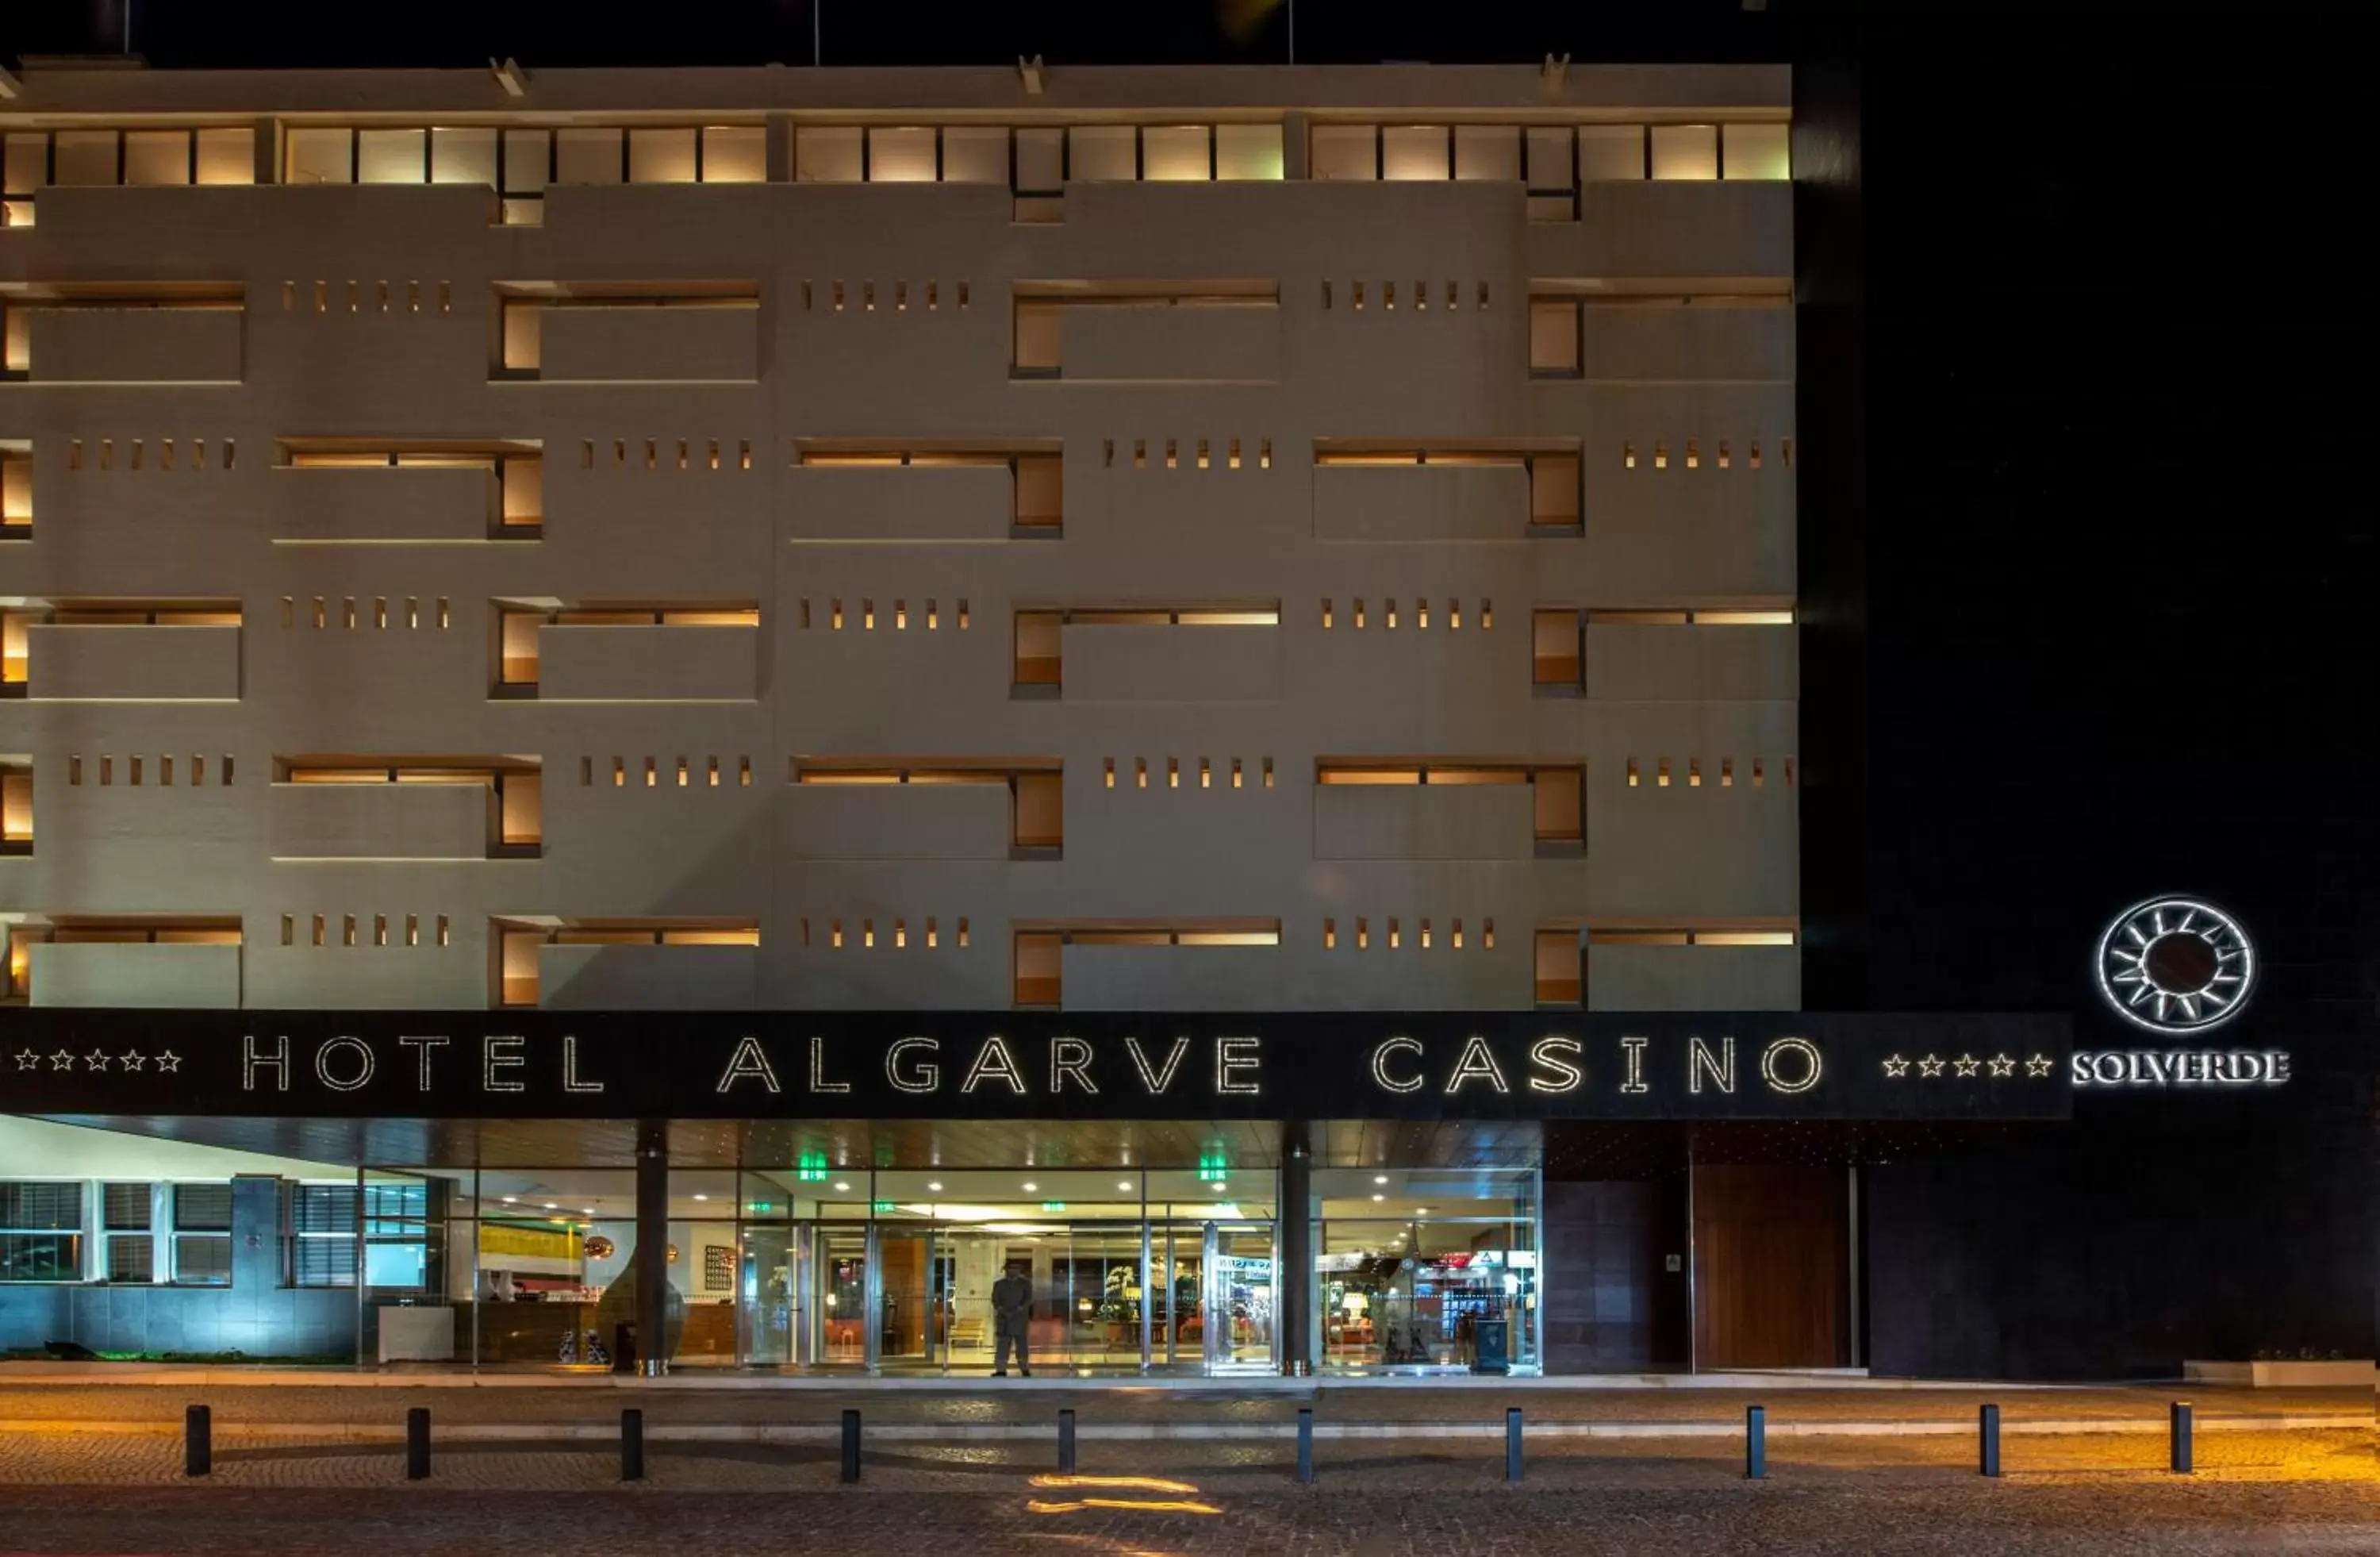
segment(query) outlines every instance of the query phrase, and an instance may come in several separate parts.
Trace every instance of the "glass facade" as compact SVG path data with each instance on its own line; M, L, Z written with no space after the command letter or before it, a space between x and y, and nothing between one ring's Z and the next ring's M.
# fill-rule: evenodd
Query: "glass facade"
M989 1375L1002 1362L1061 1373L1269 1373L1294 1368L1285 1311L1301 1285L1313 1318L1307 1368L1329 1371L1534 1370L1540 1360L1538 1173L1526 1169L1315 1169L1305 1206L1282 1208L1280 1169L1231 1165L1220 1150L1181 1167L848 1168L810 1151L782 1169L682 1168L668 1174L663 1334L638 1335L638 1173L625 1167L366 1167L346 1182L260 1179L244 1206L225 1183L107 1184L103 1219L88 1186L73 1182L6 1181L0 1279L15 1282L149 1281L152 1226L165 1231L172 1281L230 1286L267 1276L354 1319L322 1335L363 1366L407 1363L607 1370L662 1353L671 1366L951 1376ZM230 1252L278 1209L279 1255L236 1274ZM1281 1217L1304 1213L1310 1230L1307 1269L1285 1271ZM98 1278L82 1244L104 1237L111 1269ZM258 1355L279 1355L273 1337L257 1336Z
M1329 1372L1445 1368L1534 1371L1541 1361L1539 1175L1536 1169L1318 1169L1314 1171L1312 1247L1317 1251L1315 1308L1318 1367Z

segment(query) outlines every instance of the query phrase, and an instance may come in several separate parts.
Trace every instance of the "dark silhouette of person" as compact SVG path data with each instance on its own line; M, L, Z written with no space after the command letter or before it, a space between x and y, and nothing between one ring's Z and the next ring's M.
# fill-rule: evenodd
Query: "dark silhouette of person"
M1030 1378L1029 1331L1033 1302L1031 1283L1020 1262L1009 1262L1004 1275L993 1284L990 1295L994 1315L996 1342L994 1377L1005 1377L1012 1346L1022 1376Z

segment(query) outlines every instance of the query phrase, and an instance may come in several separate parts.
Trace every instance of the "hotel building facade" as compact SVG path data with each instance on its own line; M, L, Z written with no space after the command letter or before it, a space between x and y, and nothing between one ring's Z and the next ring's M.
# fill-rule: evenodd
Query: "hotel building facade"
M1803 748L1803 519L1793 81L1786 67L529 71L231 74L29 69L4 101L0 851L0 1350L981 1373L992 1364L992 1281L1029 1271L1038 1365L1120 1371L1925 1366L1943 1294L1887 1273L1895 1162L1993 1132L2069 1128L2102 1077L2069 1014L1901 1016L1805 1007L1804 821L1832 775ZM2248 974L2213 920L2155 919L2136 944L2179 941L2131 984L2244 1003ZM2272 1048L2259 1074L2123 1060L2107 1078L2272 1090Z

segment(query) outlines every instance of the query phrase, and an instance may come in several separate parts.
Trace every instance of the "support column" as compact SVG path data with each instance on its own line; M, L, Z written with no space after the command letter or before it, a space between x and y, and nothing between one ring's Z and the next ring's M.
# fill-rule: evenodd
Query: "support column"
M1307 1126L1301 1121L1284 1125L1276 1245L1276 1287L1283 1372L1291 1376L1306 1376L1312 1372L1316 1275L1312 1247L1311 1162Z
M636 1333L639 1372L655 1377L667 1370L668 1226L668 1124L662 1120L645 1120L638 1123L636 1160L636 1210L637 1239L633 1258L636 1283Z

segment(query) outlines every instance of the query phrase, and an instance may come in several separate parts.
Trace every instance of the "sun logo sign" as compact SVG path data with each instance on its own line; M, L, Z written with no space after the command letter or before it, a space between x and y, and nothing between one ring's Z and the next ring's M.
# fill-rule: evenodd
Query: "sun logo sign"
M2155 1033L2181 1035L2205 1031L2228 1021L2245 1006L2256 974L2254 948L2238 922L2223 910L2198 899L2167 895L2140 903L2117 915L2099 938L2095 969L2099 990L2112 1010L2136 1026Z

